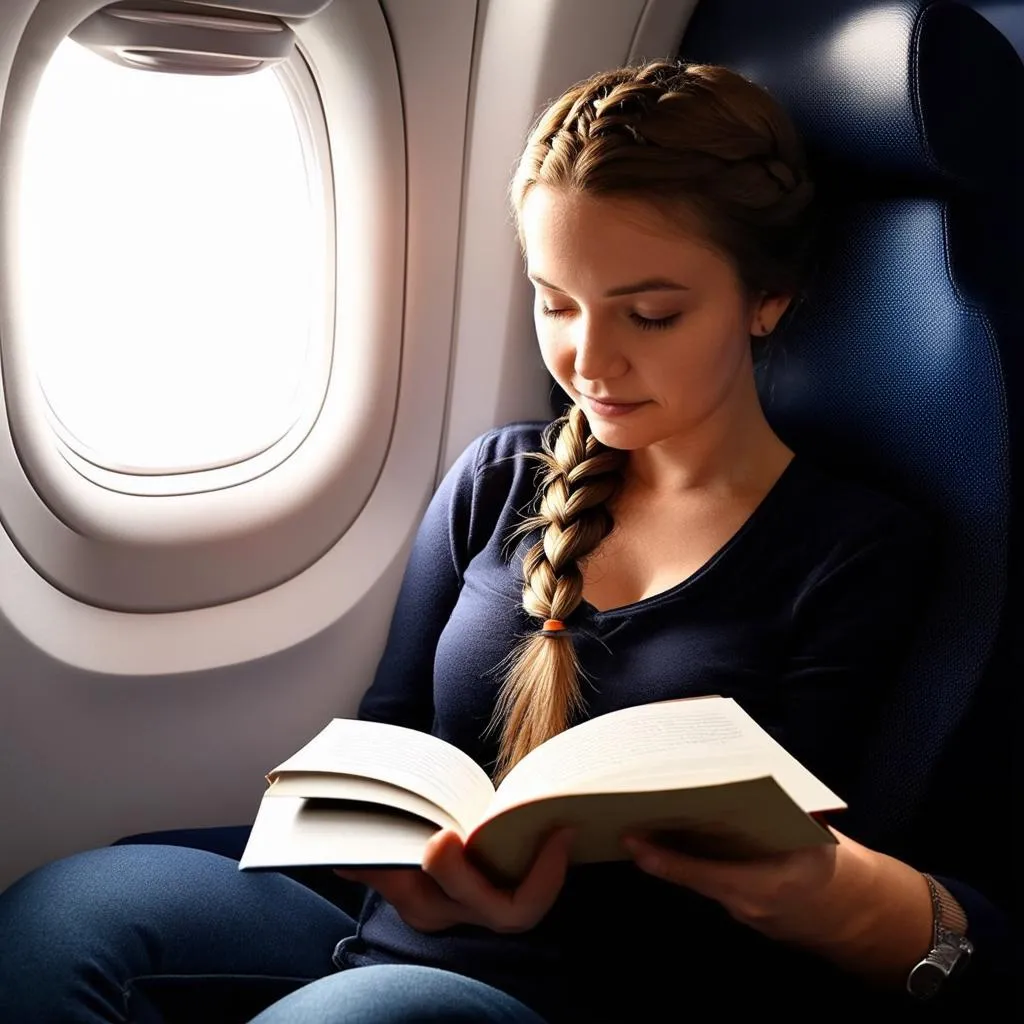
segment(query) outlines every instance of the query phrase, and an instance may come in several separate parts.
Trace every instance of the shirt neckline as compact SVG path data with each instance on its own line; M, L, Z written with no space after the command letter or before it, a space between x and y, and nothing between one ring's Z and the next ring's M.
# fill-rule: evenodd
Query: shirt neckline
M699 583L733 552L766 516L778 499L778 495L785 490L799 459L794 455L761 500L737 530L705 563L684 579L665 590L628 604L600 610L583 598L572 617L582 614L588 619L599 622L604 620L633 614L672 600Z

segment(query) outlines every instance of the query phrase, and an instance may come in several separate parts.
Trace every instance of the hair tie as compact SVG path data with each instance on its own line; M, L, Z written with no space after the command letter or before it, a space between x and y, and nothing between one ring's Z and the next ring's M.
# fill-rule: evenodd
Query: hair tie
M556 619L547 619L544 623L541 634L546 637L554 637L566 631L567 627L563 621Z

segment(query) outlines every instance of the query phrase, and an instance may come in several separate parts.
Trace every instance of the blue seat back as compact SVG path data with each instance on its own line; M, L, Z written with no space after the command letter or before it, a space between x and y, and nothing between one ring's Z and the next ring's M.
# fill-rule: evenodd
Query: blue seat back
M682 59L727 65L767 88L789 110L806 141L825 210L822 258L806 299L783 326L758 371L762 400L775 429L798 451L904 498L935 522L943 542L938 575L924 626L867 754L861 785L849 796L852 818L860 807L871 807L871 840L897 845L925 804L930 785L983 688L1005 691L1013 658L1010 609L1020 574L1013 499L1020 486L1021 347L1024 342L1024 218L1020 196L1024 174L1021 134L1006 113L1024 110L1024 68L1007 40L971 7L943 0L777 0L770 4L716 0L699 5L682 45Z
M1019 55L1024 59L1024 5L1018 0L970 0L970 6L984 16L1005 35Z

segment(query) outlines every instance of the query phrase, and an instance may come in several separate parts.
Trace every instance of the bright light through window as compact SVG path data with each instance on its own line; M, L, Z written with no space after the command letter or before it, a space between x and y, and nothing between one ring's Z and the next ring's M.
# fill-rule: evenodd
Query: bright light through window
M29 121L20 211L21 297L25 339L41 385L66 441L87 458L112 470L149 474L185 472L240 462L278 441L301 415L312 346L322 344L325 273L324 217L291 100L274 71L227 77L177 75L126 69L65 40L46 69Z

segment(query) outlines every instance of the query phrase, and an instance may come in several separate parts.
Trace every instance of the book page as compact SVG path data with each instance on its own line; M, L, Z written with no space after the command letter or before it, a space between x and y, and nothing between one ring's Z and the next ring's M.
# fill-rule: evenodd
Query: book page
M293 796L357 804L374 805L401 811L424 819L441 828L452 829L465 836L461 824L433 802L406 789L373 779L359 776L321 773L288 773L276 778L264 795L266 797Z
M373 778L413 792L433 802L468 830L482 814L494 795L493 787L486 773L467 754L431 735L407 728L360 720L336 718L307 744L268 774L268 782L286 773L332 773Z
M527 755L503 780L487 814L491 818L504 809L546 796L674 788L732 782L772 775L792 800L805 812L844 808L846 804L770 737L733 699L716 697L660 702L628 708L589 720L550 739Z
M297 866L398 866L419 867L427 842L437 829L432 824L400 813L340 807L333 801L319 801L284 795L263 797L239 866L240 870Z

